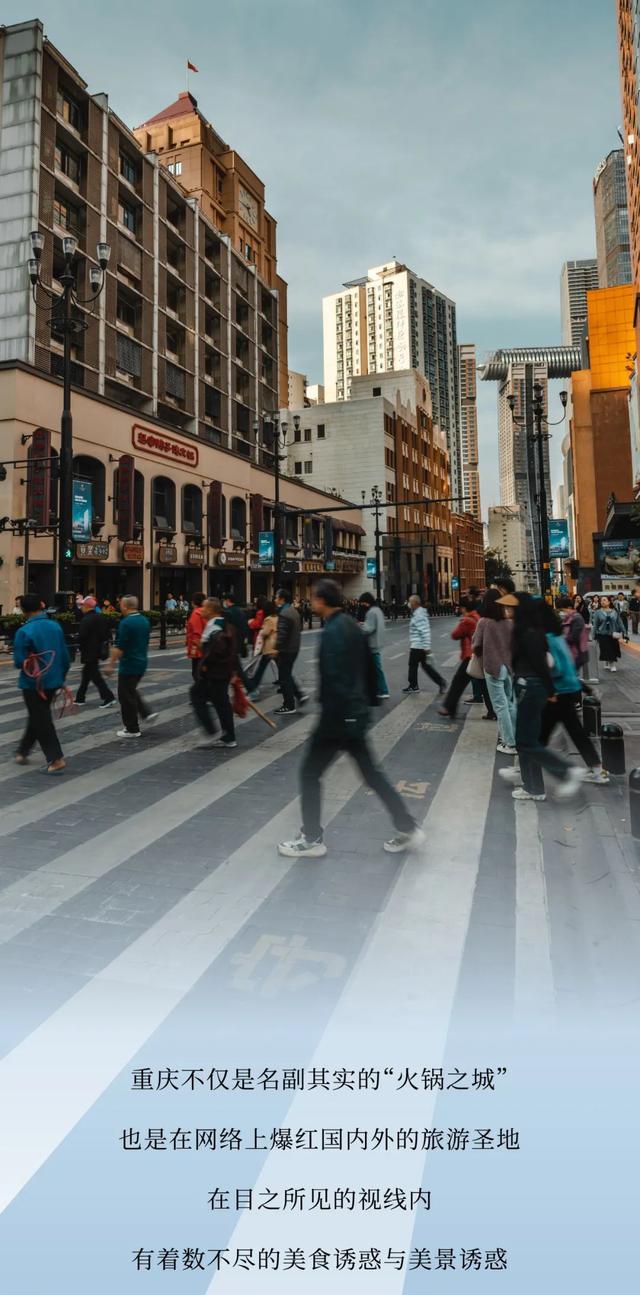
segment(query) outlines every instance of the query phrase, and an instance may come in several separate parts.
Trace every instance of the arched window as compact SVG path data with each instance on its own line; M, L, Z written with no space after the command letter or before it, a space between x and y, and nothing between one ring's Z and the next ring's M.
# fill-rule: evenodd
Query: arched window
M244 542L246 539L246 502L243 498L235 497L231 499L230 514L230 538L235 541L240 541Z
M182 493L182 529L184 534L202 535L202 492L200 488L192 484L183 486Z
M176 495L174 482L168 477L155 477L152 483L152 525L154 529L175 533L176 525Z
M105 517L105 468L103 462L91 456L80 455L73 458L73 476L74 480L89 482L92 488L92 511L94 523L104 523Z

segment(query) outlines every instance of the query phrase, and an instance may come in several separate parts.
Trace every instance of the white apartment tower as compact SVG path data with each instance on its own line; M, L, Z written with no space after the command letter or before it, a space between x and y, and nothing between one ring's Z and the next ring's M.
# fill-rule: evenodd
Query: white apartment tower
M561 290L561 315L562 343L566 346L580 346L587 327L587 292L599 288L598 265L596 258L589 259L566 261L562 267L560 284Z
M461 344L458 349L459 366L462 470L464 504L457 505L457 511L469 510L478 521L482 521L480 493L478 438L476 351L474 344Z
M350 399L352 378L359 376L413 368L425 374L430 384L434 420L445 435L450 456L452 496L460 496L464 493L462 460L458 356L455 303L395 259L383 265L370 269L366 277L346 283L341 291L323 299L324 377L325 395L328 402Z

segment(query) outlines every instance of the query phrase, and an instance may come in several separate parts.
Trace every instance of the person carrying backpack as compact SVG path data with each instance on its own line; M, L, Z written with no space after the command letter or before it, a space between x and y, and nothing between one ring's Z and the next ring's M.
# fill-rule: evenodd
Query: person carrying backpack
M229 696L229 685L233 676L239 672L239 664L234 626L224 617L222 605L218 599L209 598L204 601L201 610L204 626L200 640L201 658L198 669L198 677L190 689L190 698L196 717L211 740L205 744L207 748L236 748L236 739L233 712ZM210 705L216 711L222 733L216 738L216 729L210 713Z
M562 630L577 671L589 664L589 628L582 614L577 610L568 596L563 596L558 599L556 604L562 623Z
M554 662L551 673L556 690L556 699L554 704L548 703L542 715L540 739L545 747L558 723L562 725L582 757L588 771L583 777L583 781L604 785L610 783L609 775L602 765L598 752L583 727L578 708L581 698L582 690L571 649L556 615L547 604L541 604L541 612L548 648Z

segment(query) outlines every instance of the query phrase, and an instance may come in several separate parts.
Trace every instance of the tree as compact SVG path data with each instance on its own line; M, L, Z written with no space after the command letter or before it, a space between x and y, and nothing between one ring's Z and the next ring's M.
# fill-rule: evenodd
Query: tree
M489 548L485 552L485 578L487 586L494 584L501 578L512 576L512 571L509 565L505 562L497 551Z

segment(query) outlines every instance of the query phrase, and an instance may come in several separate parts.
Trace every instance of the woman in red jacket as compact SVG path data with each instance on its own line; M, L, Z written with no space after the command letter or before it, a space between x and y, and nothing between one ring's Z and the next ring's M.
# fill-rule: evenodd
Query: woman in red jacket
M439 714L449 718L455 718L459 700L467 685L471 683L471 677L468 673L468 667L472 654L472 640L480 617L473 600L469 597L461 598L461 618L452 632L452 638L460 642L460 664L453 677ZM487 709L487 718L495 718L489 706L486 684L482 680L483 695Z
M202 656L200 642L205 622L201 609L205 599L204 593L198 592L193 595L191 599L192 609L186 624L186 653L192 664L192 676L195 681L198 677L198 666Z

